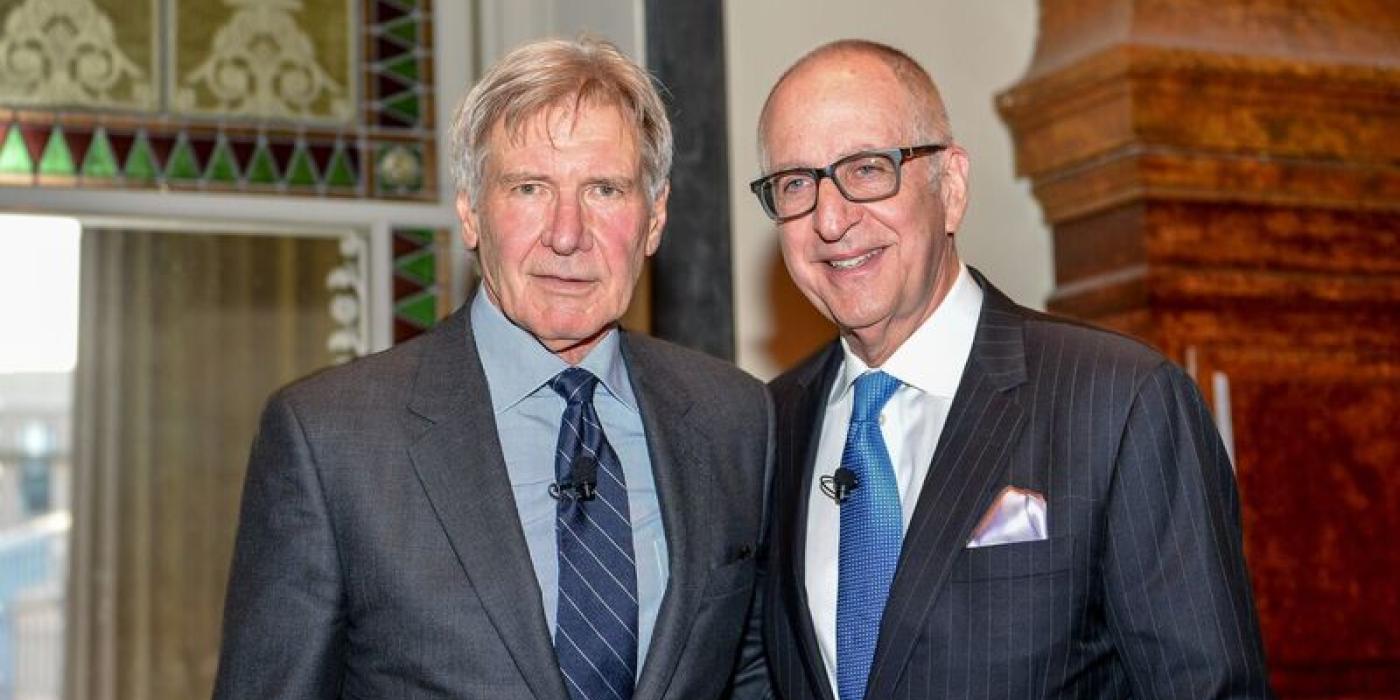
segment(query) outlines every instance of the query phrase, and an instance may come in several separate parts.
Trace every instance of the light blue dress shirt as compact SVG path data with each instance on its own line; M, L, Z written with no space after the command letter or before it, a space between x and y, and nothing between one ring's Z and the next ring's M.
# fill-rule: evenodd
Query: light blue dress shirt
M532 335L510 322L480 288L472 303L470 318L477 350L487 380L498 433L520 521L542 595L542 603L552 635L555 628L558 594L556 503L547 490L555 480L555 453L565 402L546 382L570 365L543 347ZM620 349L619 333L611 330L578 365L597 376L604 391L595 391L594 404L606 436L622 464L627 487L636 564L639 612L637 669L640 675L669 576L668 551L643 424Z

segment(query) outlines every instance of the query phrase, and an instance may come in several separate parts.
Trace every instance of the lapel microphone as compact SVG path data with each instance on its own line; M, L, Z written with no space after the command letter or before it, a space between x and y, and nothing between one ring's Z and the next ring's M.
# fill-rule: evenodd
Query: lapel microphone
M549 485L549 495L556 500L569 499L579 501L591 501L596 497L597 475L597 465L596 458L588 455L579 455L573 462L571 466L570 481L560 481Z
M832 475L821 475L819 482L822 492L839 505L849 498L860 484L854 472L846 467L838 467Z

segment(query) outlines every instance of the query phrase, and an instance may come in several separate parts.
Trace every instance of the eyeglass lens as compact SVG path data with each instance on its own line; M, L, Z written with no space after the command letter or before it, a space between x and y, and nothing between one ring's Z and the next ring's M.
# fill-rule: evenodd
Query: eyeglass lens
M898 167L894 160L885 154L867 153L853 156L837 162L832 168L832 177L844 197L853 201L867 201L884 198L895 194L899 186ZM814 208L818 188L817 178L807 172L778 174L770 184L771 207L777 216L783 218L800 215Z

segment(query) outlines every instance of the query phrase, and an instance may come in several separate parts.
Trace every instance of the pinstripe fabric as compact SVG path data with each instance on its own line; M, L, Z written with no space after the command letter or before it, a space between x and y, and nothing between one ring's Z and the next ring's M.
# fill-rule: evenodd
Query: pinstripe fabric
M1270 698L1239 528L1239 506L1231 469L1210 417L1189 377L1151 350L1130 339L1017 307L978 275L986 294L974 346L908 530L881 627L867 694L874 698ZM803 592L806 489L810 486L812 450L825 396L841 358L835 344L770 385L778 412L774 518L765 637L772 678L783 698L831 698ZM977 521L1006 484L1039 491L1047 498L1049 540L965 549Z
M635 557L625 478L616 454L608 442L591 400L599 379L583 368L569 367L548 383L566 401L555 458L557 482L575 483L575 468L584 459L596 463L596 496L588 501L566 496L558 500L556 521L559 565L555 646L561 670L573 700L631 699L638 652L638 607Z

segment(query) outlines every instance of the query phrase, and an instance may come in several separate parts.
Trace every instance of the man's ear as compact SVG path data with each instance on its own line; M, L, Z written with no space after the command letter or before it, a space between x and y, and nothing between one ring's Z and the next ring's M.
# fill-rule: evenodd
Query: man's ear
M967 152L959 145L954 145L949 148L943 160L943 169L939 179L939 194L944 211L946 233L957 232L966 209L969 166L969 158Z
M480 243L476 212L473 207L467 192L463 190L458 192L456 200L456 209L462 228L462 237L465 247L469 250L475 250Z
M659 246L667 218L667 204L669 193L669 180L662 185L660 191L651 204L646 240L645 254L649 257L655 253Z

